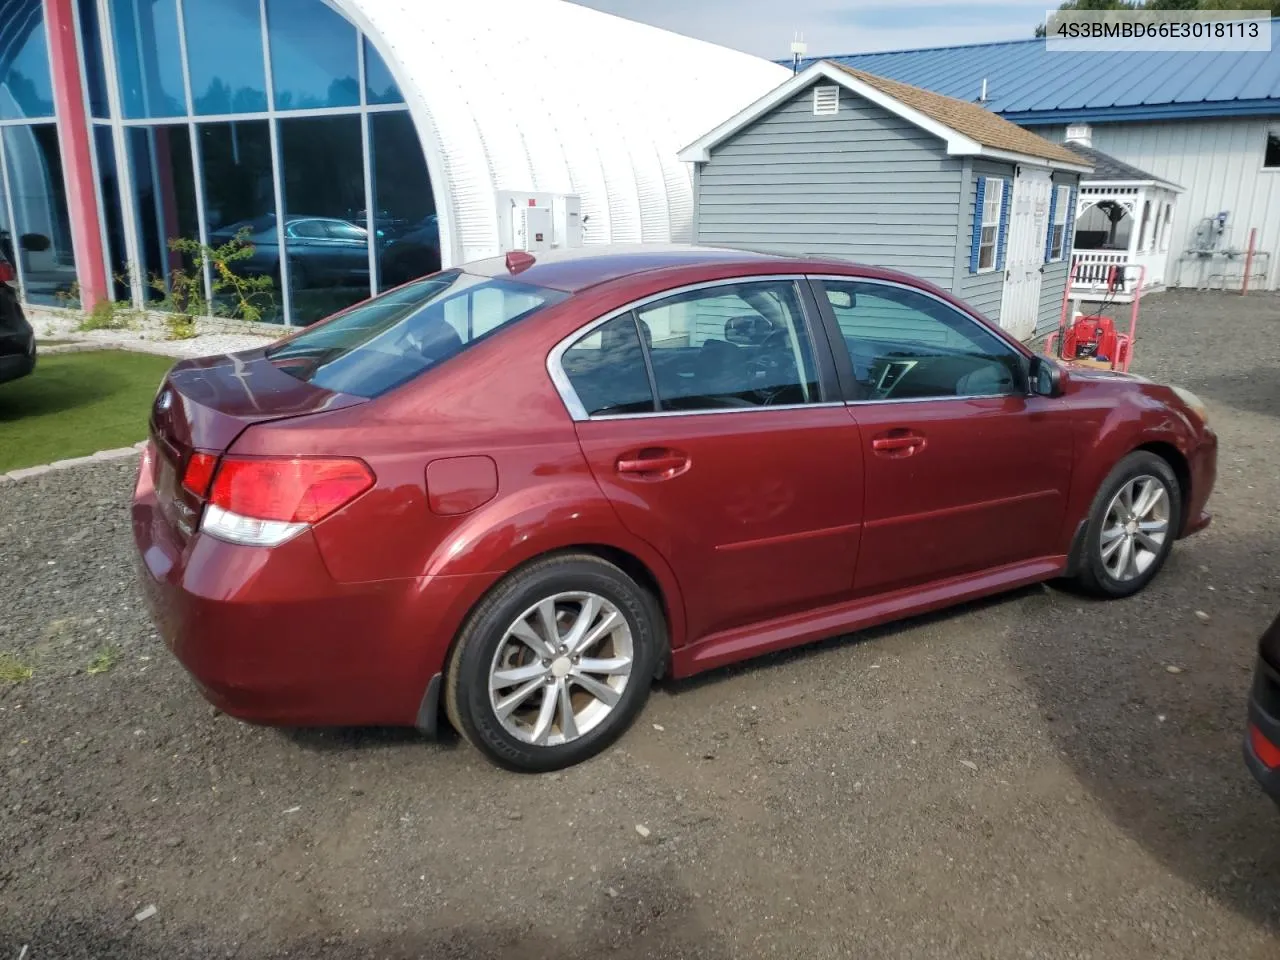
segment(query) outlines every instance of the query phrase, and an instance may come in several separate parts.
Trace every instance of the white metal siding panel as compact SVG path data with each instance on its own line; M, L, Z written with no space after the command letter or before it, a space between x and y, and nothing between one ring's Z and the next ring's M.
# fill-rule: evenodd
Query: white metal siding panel
M1272 253L1266 289L1280 289L1280 171L1263 171L1262 164L1267 128L1280 125L1280 115L1274 118L1207 120L1180 120L1151 123L1096 124L1091 128L1094 147L1185 188L1175 203L1166 276L1174 286L1178 279L1178 257L1187 248L1199 220L1228 210L1227 245L1244 251L1247 246L1250 227L1258 227L1258 248ZM1055 140L1063 140L1063 128L1035 128ZM1197 273L1184 271L1185 283L1195 284Z
M849 93L842 94L839 114L814 117L812 89L806 89L715 148L698 173L698 243L799 254L833 255L907 271L949 288L954 280L959 189L963 160L946 156L942 141L884 110Z
M559 0L470 0L461 4L429 3L418 0L327 0L366 33L388 65L403 92L418 129L436 197L444 264L449 265L498 254L498 190L580 194L586 243L687 240L692 237L692 190L688 168L677 160L677 151L788 78L789 70L771 62Z

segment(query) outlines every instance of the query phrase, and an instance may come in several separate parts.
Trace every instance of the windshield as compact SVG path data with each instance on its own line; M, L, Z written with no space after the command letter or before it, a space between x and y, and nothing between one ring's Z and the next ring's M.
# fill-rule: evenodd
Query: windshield
M407 381L505 327L567 297L565 293L499 279L478 277L455 270L415 281L359 305L265 352L270 360L287 373L328 390L369 398L375 397Z

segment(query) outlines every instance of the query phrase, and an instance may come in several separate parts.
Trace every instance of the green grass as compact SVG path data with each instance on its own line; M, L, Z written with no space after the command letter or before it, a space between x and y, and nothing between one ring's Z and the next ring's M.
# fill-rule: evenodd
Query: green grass
M173 358L121 351L92 351L40 357L32 375L0 385L0 472L86 455L99 450L129 446L145 438L150 406L165 372L175 362Z
M121 655L119 648L112 645L107 645L99 649L87 667L87 674L94 675L105 673L111 670L119 660Z
M21 683L31 678L33 674L32 668L11 653L0 653L0 682L15 684Z

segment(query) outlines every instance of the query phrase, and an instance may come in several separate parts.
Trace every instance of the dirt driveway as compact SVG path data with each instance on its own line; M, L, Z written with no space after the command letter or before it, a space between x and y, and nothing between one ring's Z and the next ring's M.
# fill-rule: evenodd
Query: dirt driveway
M157 640L135 595L126 509L134 464L92 466L0 487L0 647L35 669L29 682L0 686L0 960L98 957L173 960L180 957L709 958L1275 958L1280 954L1280 812L1255 790L1239 759L1241 721L1256 636L1280 605L1280 299L1174 294L1150 302L1135 370L1193 388L1207 400L1223 443L1215 526L1177 548L1164 575L1140 598L1105 605L1044 587L657 690L636 728L605 757L563 774L521 778L494 770L469 749L396 732L286 732L248 727L210 710Z

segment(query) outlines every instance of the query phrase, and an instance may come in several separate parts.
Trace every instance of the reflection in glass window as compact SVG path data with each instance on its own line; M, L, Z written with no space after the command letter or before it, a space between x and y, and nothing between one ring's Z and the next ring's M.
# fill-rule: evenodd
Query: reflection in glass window
M52 87L42 4L41 0L9 0L0 5L0 119L48 118L54 115Z
M259 0L182 0L193 103L196 114L227 114L265 111L267 106Z
M112 134L110 127L104 124L94 124L93 133L99 173L98 188L100 192L105 220L107 249L107 259L114 283L114 299L126 301L131 297L127 275L127 256L123 228L123 222Z
M285 205L288 223L317 219L326 221L323 237L291 231L286 243L291 287L292 322L299 325L312 323L369 296L369 256L360 119L357 115L284 119L278 122Z
M4 150L15 220L12 232L16 238L16 252L22 263L26 297L30 302L54 305L59 302L56 294L69 292L76 279L75 261L62 174L57 132L53 123L9 126L3 128Z
M164 296L171 271L180 268L190 269L191 263L184 263L181 255L170 250L168 244L169 239L198 238L198 229L190 142L187 127L183 125L163 125L148 128L135 127L126 129L137 209L142 273L140 278L150 299L160 299ZM165 285L158 289L152 283L157 280Z
M826 295L850 354L862 400L893 400L1000 395L1021 392L1025 377L1018 355L998 337L942 301L908 288L871 282L823 280Z
M404 99L386 64L366 37L364 42L364 51L366 82L366 96L368 104L386 104L403 103Z
M128 118L147 118L185 115L185 94L182 80L176 0L111 0L113 34L124 116Z
M282 305L278 287L279 269L279 251L272 174L271 150L268 123L265 119L200 124L198 136L203 175L206 220L210 243L215 246L224 244L244 230L254 247L254 254L235 268L246 275L270 275L278 279L272 305L265 309L263 319L269 322L283 322Z
M379 289L387 289L439 270L441 266L439 233L432 188L416 129L407 111L370 114L373 192L378 246Z
M610 321L578 340L562 356L561 365L588 416L654 412L654 400L635 320L631 312Z
M318 0L268 0L267 11L274 96L278 110L350 106L359 105L358 54L356 30L346 19Z
M96 0L79 0L78 11L85 67L85 82L90 111L92 117L103 118L109 117L109 108L106 90L105 74L97 5Z
M820 399L816 368L803 314L792 282L760 282L709 287L674 296L637 310L643 336L650 342L653 369L662 410L700 410L809 403Z

